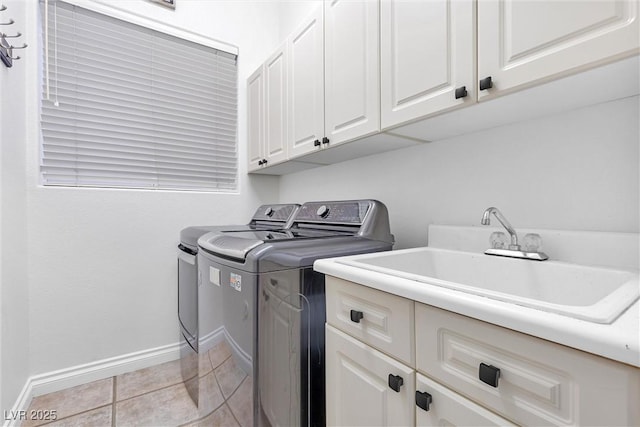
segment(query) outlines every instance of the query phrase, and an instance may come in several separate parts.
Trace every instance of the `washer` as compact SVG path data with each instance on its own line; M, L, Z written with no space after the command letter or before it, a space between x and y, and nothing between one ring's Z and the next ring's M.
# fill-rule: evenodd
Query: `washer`
M390 231L387 209L381 202L374 200L352 200L350 201L310 202L302 205L288 230L270 231L210 232L198 239L200 272L205 278L213 272L221 302L221 322L237 363L253 377L253 403L254 425L274 426L325 426L324 332L325 314L324 275L313 270L313 263L316 259L391 250L394 239Z
M301 205L295 204L274 204L260 206L247 225L195 226L184 228L180 234L180 243L178 247L178 321L181 332L181 368L183 380L194 402L198 405L198 373L198 356L200 341L215 329L215 315L212 315L209 290L199 288L197 257L198 250L197 241L200 236L213 231L235 231L281 229L290 227L294 217Z

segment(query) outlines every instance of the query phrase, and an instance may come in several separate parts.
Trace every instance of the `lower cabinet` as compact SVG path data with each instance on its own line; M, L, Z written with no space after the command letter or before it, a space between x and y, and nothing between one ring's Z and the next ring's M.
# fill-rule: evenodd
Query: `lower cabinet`
M640 369L635 367L417 302L351 282L328 276L326 280L327 314L326 337L327 426L471 426L543 425L547 426L586 425L640 425ZM409 337L403 338L408 329Z
M327 426L414 426L414 408L413 398L415 391L415 374L413 369L391 358L329 325L326 325L326 363L327 399Z

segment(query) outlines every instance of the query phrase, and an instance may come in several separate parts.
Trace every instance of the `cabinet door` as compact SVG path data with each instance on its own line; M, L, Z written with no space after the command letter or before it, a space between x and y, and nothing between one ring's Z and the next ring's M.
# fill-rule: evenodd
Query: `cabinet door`
M381 125L383 129L404 122L462 105L466 102L475 102L475 25L474 2L470 0L438 0L424 1L382 0L381 8ZM467 93L460 89L456 100L456 89L464 87Z
M326 362L327 426L414 426L414 407L415 375L412 369L383 354L361 342L326 324ZM398 393L389 387L389 374L402 377L403 383Z
M290 159L321 148L313 143L317 141L321 141L324 135L324 46L323 9L319 5L311 15L296 29L289 39L289 88L288 92L289 150Z
M377 132L379 128L380 105L379 68L379 1L325 0L325 136L329 138L331 144L337 144Z
M487 0L478 2L478 76L480 80L491 77L494 88L478 91L480 99L519 88L535 82L582 70L606 62L637 53L639 47L638 0L619 0L597 1L590 0L560 1L546 0L542 1Z
M248 170L251 171L260 168L259 162L264 158L263 150L265 133L264 126L264 69L261 65L247 80L247 115L248 131L247 135L248 143Z
M416 406L416 426L504 426L515 426L512 423L483 408L458 394L435 382L420 374L416 374L416 390L420 393L425 393L431 397L431 403L426 407L420 407Z
M265 155L269 165L286 160L287 156L287 132L286 121L287 111L286 107L287 101L287 80L286 47L284 44L265 62Z

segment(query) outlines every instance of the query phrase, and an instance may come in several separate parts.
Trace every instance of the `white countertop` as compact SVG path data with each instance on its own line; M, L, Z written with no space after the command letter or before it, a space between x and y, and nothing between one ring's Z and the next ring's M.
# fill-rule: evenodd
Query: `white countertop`
M624 312L612 324L599 324L560 315L449 289L344 264L337 261L344 258L332 258L315 261L314 267L316 271L416 301L544 339L634 366L640 367L640 299Z

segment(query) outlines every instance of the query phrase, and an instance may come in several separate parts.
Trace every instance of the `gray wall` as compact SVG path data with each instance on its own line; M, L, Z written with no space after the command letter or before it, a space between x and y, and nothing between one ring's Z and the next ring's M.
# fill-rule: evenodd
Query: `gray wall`
M639 232L639 157L638 96L522 122L435 142L284 176L280 180L280 201L297 200L359 198L378 198L389 207L392 230L397 240L396 249L426 245L427 224L434 223L478 226L484 209L490 206L498 206L516 228L535 228Z

